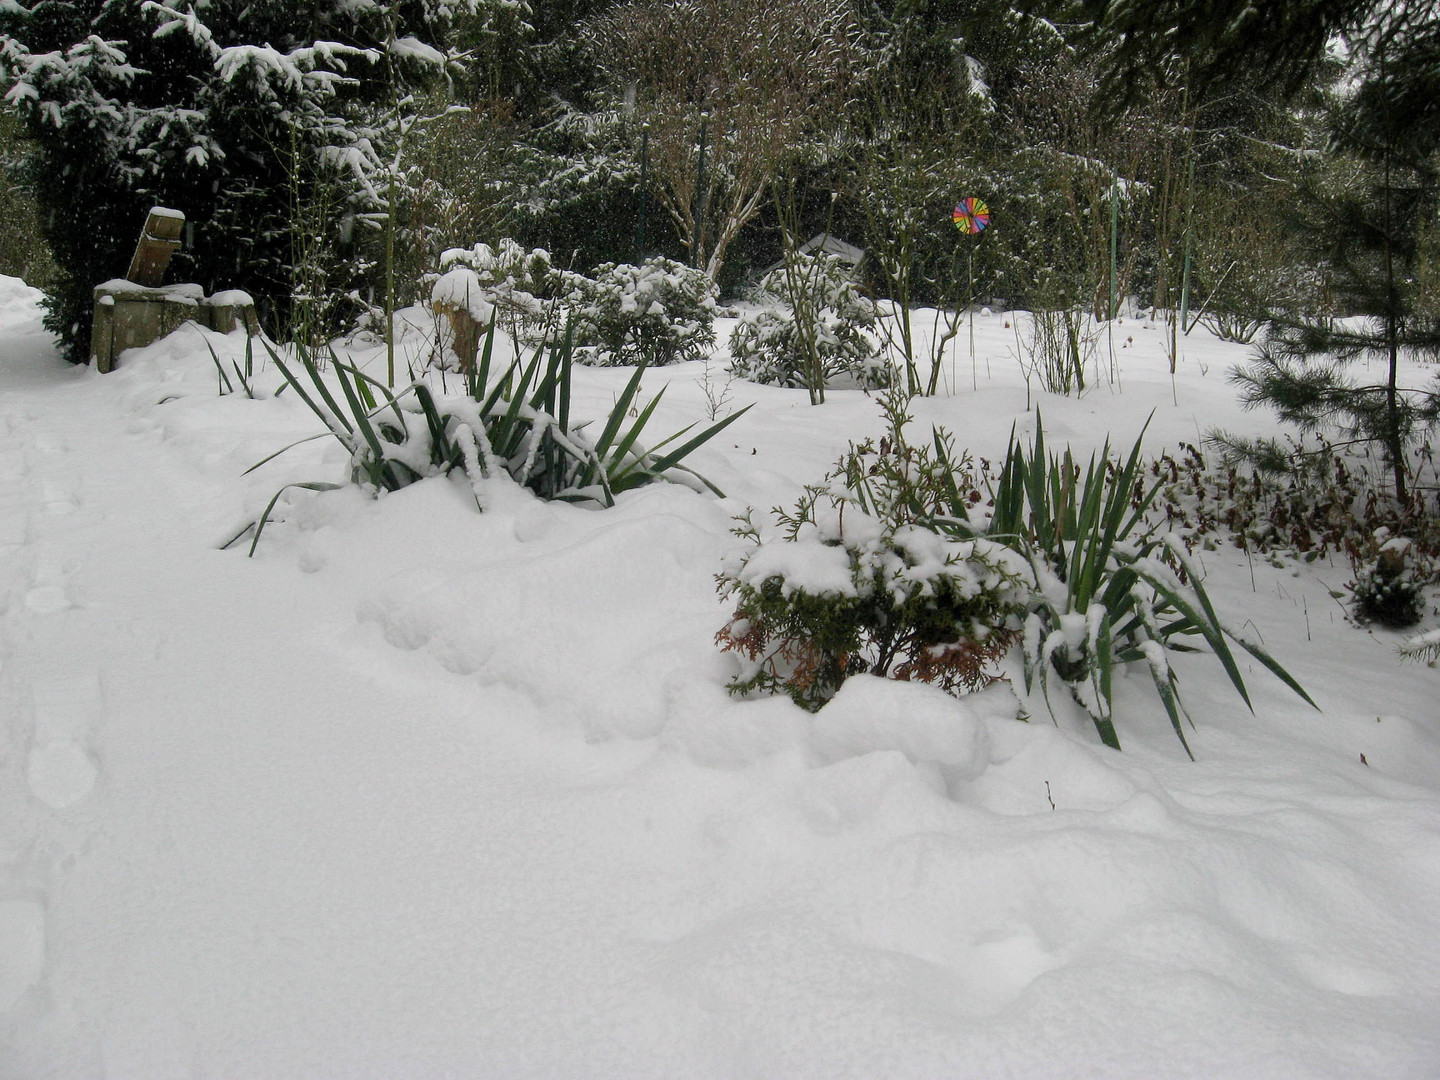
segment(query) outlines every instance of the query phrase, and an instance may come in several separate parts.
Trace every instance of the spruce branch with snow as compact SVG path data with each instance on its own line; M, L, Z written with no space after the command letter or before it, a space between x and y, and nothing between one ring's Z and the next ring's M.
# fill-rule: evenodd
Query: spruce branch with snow
M1381 69L1331 101L1329 119L1335 155L1326 168L1311 176L1296 207L1298 232L1327 272L1333 307L1318 314L1272 313L1253 362L1233 375L1247 407L1267 406L1303 432L1338 427L1345 437L1378 445L1385 455L1394 498L1403 509L1411 504L1408 451L1440 417L1440 381L1426 386L1402 385L1399 378L1401 354L1440 358L1440 311L1426 291L1440 174L1435 155L1439 144L1433 132L1418 130L1384 79L1384 57L1373 61ZM1375 359L1382 367L1381 377L1353 376L1350 369ZM1243 451L1251 444L1236 440L1231 445Z
M88 357L90 292L95 284L123 274L146 210L157 203L181 209L193 227L194 242L175 261L176 271L208 288L245 287L273 317L287 312L297 275L296 228L306 229L305 245L329 251L324 288L340 295L357 286L367 263L357 244L357 226L385 207L381 180L390 132L372 107L389 79L408 84L443 76L449 59L444 42L457 18L482 9L488 0L436 0L397 15L377 3L323 5L303 10L222 2L197 9L174 0L118 6L89 0L78 4L7 5L0 13L0 67L7 103L20 117L34 145L34 167L49 178L38 190L61 276L49 295L49 323L74 361ZM321 204L327 212L297 223L295 206Z

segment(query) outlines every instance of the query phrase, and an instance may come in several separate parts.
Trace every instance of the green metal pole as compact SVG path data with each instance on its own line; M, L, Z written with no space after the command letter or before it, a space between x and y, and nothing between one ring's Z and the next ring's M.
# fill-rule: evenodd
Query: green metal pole
M635 264L639 265L644 261L648 207L648 157L649 125L647 121L642 128L642 143L640 193L641 198L639 218L637 226Z
M1119 179L1117 171L1112 184L1110 254L1110 300L1108 318L1112 321L1116 318L1118 310L1118 238L1119 212Z
M1192 259L1194 188L1195 158L1192 152L1188 170L1186 223L1184 243L1185 247L1184 255L1179 323L1181 330L1188 336L1190 328L1188 317L1189 309L1189 299Z
M971 238L967 245L969 288L968 320L969 324L969 341L970 357L972 364L972 391L978 392L978 375L975 348L974 323L974 310L977 299L975 292L975 283L973 265L973 244L978 242L978 238Z
M706 200L705 170L709 112L702 112L699 133L699 142L695 220L695 241L694 254L697 269L703 269L704 253L703 249Z

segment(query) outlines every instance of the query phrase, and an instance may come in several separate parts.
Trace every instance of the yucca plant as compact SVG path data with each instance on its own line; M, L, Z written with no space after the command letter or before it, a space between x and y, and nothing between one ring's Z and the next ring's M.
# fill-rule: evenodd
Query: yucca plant
M1060 457L1047 453L1040 424L1029 455L1012 434L1005 463L993 490L993 512L979 532L1026 554L1035 573L1036 587L1023 634L1023 662L1027 691L1037 683L1049 706L1049 679L1058 678L1091 717L1104 744L1119 749L1113 714L1113 682L1117 665L1143 661L1179 740L1193 759L1181 719L1189 721L1167 653L1210 650L1247 706L1254 709L1229 644L1238 644L1313 707L1314 702L1290 674L1260 646L1243 638L1220 619L1180 538L1146 521L1160 481L1146 481L1141 466L1142 433L1123 463L1111 457L1109 442L1082 472L1068 450ZM978 533L968 519L968 502L952 487L951 516L941 524L969 535ZM937 456L948 461L948 441L936 432Z
M232 381L210 342L205 342L217 371L219 397L236 392L234 382L238 381L246 397L254 399L256 395L253 384L254 377L253 336L246 336L245 363L243 369L238 361L232 360L231 365L237 380Z
M571 423L573 339L570 331L548 348L543 342L525 365L518 358L491 384L495 326L491 322L475 369L466 375L466 395L438 396L419 379L397 392L331 353L328 379L311 352L297 345L298 373L271 349L272 358L291 388L323 422L327 430L285 447L252 466L248 473L299 444L332 435L351 455L351 481L376 490L394 491L420 479L461 469L471 480L480 506L479 480L503 472L544 499L613 505L616 495L660 479L705 489L724 497L717 487L682 463L686 457L748 411L748 407L690 436L694 423L647 448L638 441L663 396L663 389L627 423L645 368L642 363L616 401L597 440L585 432L589 422ZM230 541L232 545L253 528L252 554L279 494L264 514ZM298 484L293 486L324 490L322 485Z

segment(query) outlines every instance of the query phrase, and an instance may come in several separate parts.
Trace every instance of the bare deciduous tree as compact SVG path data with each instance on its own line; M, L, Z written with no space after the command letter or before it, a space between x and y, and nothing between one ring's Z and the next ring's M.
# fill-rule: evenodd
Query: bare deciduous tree
M729 243L761 207L774 172L785 160L816 152L834 128L864 68L865 49L861 27L848 0L629 0L590 24L587 34L598 64L618 92L633 94L637 119L649 125L649 164L657 196L673 222L694 266L717 278Z

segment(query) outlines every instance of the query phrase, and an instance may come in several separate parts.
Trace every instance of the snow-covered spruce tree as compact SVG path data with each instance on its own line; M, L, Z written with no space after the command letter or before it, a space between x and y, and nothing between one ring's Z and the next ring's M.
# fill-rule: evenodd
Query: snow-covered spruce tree
M54 269L49 250L40 233L39 216L33 197L34 177L26 175L24 167L24 148L18 137L18 120L0 110L0 273L21 277L33 286L40 287L47 283Z
M1193 87L1223 86L1261 70L1273 85L1294 91L1324 62L1333 42L1342 36L1373 53L1377 45L1402 40L1425 44L1434 69L1435 43L1440 31L1440 8L1430 2L1379 0L1272 0L1264 5L1244 0L1075 0L1067 14L1084 29L1081 41L1103 42L1111 48L1107 70L1107 97L1118 102L1149 92L1156 83L1173 82L1179 74ZM1440 110L1440 102L1425 84L1433 73L1410 84L1417 102L1425 101L1431 125Z
M46 235L61 271L47 298L47 322L73 361L87 359L92 286L124 273L147 208L158 203L181 209L193 225L193 243L177 258L176 273L207 286L248 288L282 320L290 304L298 252L310 244L330 249L354 240L356 223L384 211L384 194L374 180L385 160L383 115L364 107L397 100L391 81L420 79L444 67L445 55L421 39L443 44L456 19L482 17L486 0L430 0L405 7L327 0L302 7L217 0L197 9L178 0L39 2L30 7L8 0L0 8L0 79L35 148L33 166L47 181L37 189ZM326 287L341 293L356 282L330 275ZM297 216L308 230L296 236Z
M468 229L463 221L447 232L444 247L467 246L481 240L493 244L504 236L554 253L557 266L577 270L607 262L640 262L643 254L673 253L671 244L655 244L659 231L652 206L649 240L643 252L637 250L637 222L641 207L639 141L616 96L600 89L603 77L589 57L585 36L576 29L615 5L616 0L547 0L529 4L520 33L488 35L482 40L459 39L467 53L467 77L470 147L452 136L459 118L426 128L463 168L452 169L453 180L438 175L427 161L427 174L449 200L480 202L487 217ZM474 139L482 117L488 120L489 136L477 147ZM455 220L448 210L438 221L446 228Z
M1337 422L1355 442L1376 444L1382 449L1402 514L1410 507L1406 454L1417 434L1440 417L1440 385L1421 388L1399 386L1399 358L1403 352L1440 358L1440 313L1423 286L1428 243L1440 203L1440 131L1416 120L1416 114L1433 108L1429 99L1415 97L1416 68L1427 62L1412 55L1413 42L1387 42L1381 55L1361 54L1361 79L1334 104L1332 144L1337 153L1331 167L1311 180L1298 225L1328 271L1334 299L1333 317L1274 316L1254 363L1235 374L1246 406L1266 405L1304 431ZM1383 362L1380 380L1356 380L1345 369L1352 361L1369 357ZM1226 440L1243 451L1273 451L1275 447ZM1440 91L1440 64L1427 75L1433 88Z
M579 267L636 259L636 222L640 204L640 158L638 145L631 147L623 114L613 109L596 109L557 100L513 145L499 182L507 191L513 206L516 236L554 252L563 266Z

